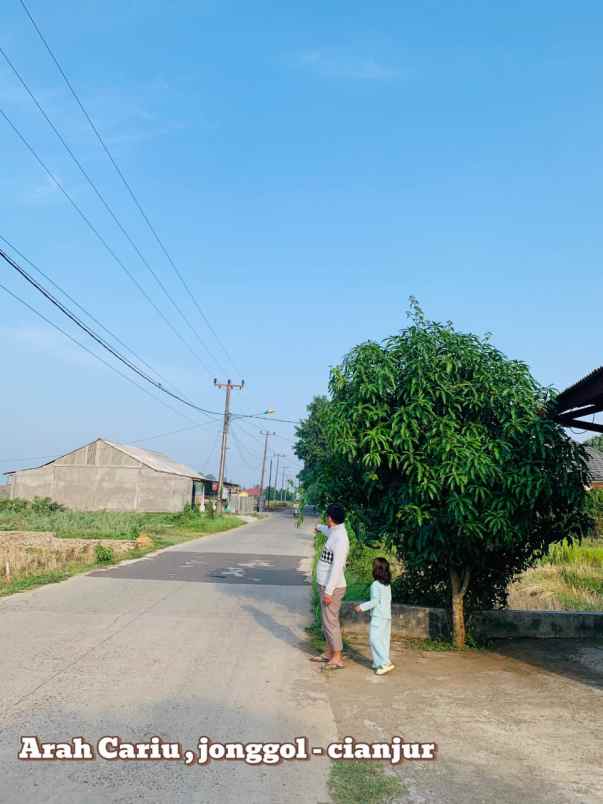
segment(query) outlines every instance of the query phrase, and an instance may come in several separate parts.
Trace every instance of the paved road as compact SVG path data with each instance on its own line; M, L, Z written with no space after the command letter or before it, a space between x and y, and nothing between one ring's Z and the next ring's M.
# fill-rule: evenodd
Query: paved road
M103 735L117 735L125 740L142 741L156 735L194 749L201 734L218 741L288 741L305 734L313 745L325 745L335 738L335 725L322 680L303 652L304 627L308 621L311 536L296 529L290 517L279 515L234 531L209 536L150 557L0 600L0 802L183 802L312 803L326 801L326 763L319 759L267 767L227 761L189 767L180 762L136 762L96 760L89 762L23 762L16 759L21 735L37 735L46 741L63 741L81 735L94 744Z

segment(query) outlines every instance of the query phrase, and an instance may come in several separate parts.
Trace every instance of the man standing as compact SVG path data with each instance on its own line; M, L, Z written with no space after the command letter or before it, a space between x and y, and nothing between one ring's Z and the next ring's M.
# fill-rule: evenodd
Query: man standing
M319 525L315 531L327 534L327 540L321 552L317 567L317 581L320 595L322 628L327 644L327 652L311 660L318 662L325 662L326 669L340 669L344 667L342 653L343 646L339 616L342 601L346 591L346 583L344 571L349 549L349 541L345 525L345 511L340 504L332 504L327 508L326 517L327 526Z

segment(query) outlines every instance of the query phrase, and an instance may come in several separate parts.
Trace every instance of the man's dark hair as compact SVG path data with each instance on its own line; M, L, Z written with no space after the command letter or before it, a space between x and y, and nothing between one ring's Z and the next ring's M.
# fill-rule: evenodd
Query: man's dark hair
M374 558L373 567L373 578L385 585L390 585L391 581L391 573L389 563L386 559L382 557Z
M346 515L344 508L340 504L334 503L328 506L326 513L336 524L342 524L345 520Z

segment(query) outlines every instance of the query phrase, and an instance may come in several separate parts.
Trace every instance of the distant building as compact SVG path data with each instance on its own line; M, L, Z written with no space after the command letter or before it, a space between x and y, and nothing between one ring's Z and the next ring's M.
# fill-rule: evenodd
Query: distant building
M603 452L587 445L586 450L588 454L588 464L591 475L591 488L596 489L603 489Z
M136 447L99 439L39 467L8 472L10 498L32 499L36 497L48 497L74 510L97 511L179 512L188 504L203 507L205 478L190 467L178 463L162 453Z
M259 484L250 488L241 491L241 496L255 497L258 498L260 497L260 489Z
M219 484L218 479L212 474L202 474L203 482L205 498L217 497ZM225 495L240 494L240 486L241 485L224 479L224 489Z

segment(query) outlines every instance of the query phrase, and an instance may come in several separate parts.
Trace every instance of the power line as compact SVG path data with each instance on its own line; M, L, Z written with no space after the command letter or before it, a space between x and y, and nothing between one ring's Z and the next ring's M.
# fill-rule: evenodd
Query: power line
M122 354L97 333L59 300L0 247L0 257L68 318L114 357L148 383L173 399L200 413L210 416L223 416L222 412L210 410L194 403L166 387L145 372L128 358ZM94 355L103 362L101 358L52 322L26 303L28 307L45 320L87 351ZM267 418L254 414L237 414L243 418ZM14 297L21 301L23 301L7 290Z
M62 66L29 10L24 0L20 0L21 5L48 53L57 68L69 90L97 138L102 148L109 159L160 248L175 272L185 290L195 306L199 314L235 369L236 367L233 360L225 346L203 311L180 270L150 220L136 194L120 168L112 153L73 86Z
M82 312L86 315L98 326L103 330L157 376L167 382L156 369L155 369L122 340L110 330L57 283L26 256L10 241L0 234L0 240L7 245L22 259L26 262L40 275L45 279L66 298L71 302Z
M196 328L192 325L187 316L168 290L119 219L110 205L63 136L7 54L0 45L0 53L35 105L55 134L73 161L104 207L150 273L164 294L196 338L203 343L202 337ZM211 358L219 365L218 361L205 344L203 344Z
M26 307L37 316L66 337L71 341L111 370L141 390L147 395L167 408L178 415L192 422L193 420L188 416L153 394L130 377L112 365L79 341L62 328L0 282L0 288L17 301Z
M110 255L126 274L144 297L152 306L157 313L176 336L199 362L207 373L211 376L211 372L200 355L193 349L163 312L155 303L143 287L92 222L54 174L44 162L33 147L1 107L0 113L23 144L30 152L38 163L84 221Z
M210 460L211 456L215 454L221 435L220 426L218 425L216 429L216 435L214 441L210 450L204 462L203 466L208 465ZM200 470L203 471L203 469Z
M128 358L122 354L91 328L41 284L6 252L0 247L0 257L68 318L114 357L151 385L177 401L198 412L211 416L223 416L222 412L210 410L194 403L166 387L145 372ZM282 419L270 419L266 416L255 414L233 414L238 418L269 420L281 422L297 423L292 420ZM67 335L72 340L86 350L90 351L78 341ZM38 311L28 305L27 306L39 315ZM52 321L51 326L58 328ZM101 360L95 353L91 353Z
M209 415L217 415L216 412L206 410L168 389L145 372L128 358L121 354L54 296L0 247L0 257L5 261L65 315L96 342L140 377L169 396L199 412Z
M233 416L233 421L236 421L241 430L246 433L250 437L255 439L261 443L263 439L248 430L243 426L238 417ZM251 425L254 426L256 425Z
M215 421L213 420L197 424L175 430L144 437L139 439L125 439L124 443L134 444L143 443L153 440L197 429L202 429L211 424L215 425ZM34 456L15 458L0 458L0 463L19 463L29 461L51 459L58 457L59 453L54 453L50 455ZM67 453L60 453L61 454L69 454Z
M153 440L197 429L203 429L211 425L215 425L215 420L209 420L201 423L171 431L153 435L138 439L129 441L130 444L142 443Z
M233 441L240 457L246 467L251 470L255 472L257 467L251 465L243 453L241 442L239 440L238 435L235 433L234 428L231 431L233 437Z
M241 448L244 448L245 452L254 460L261 461L260 455L256 453L239 437L239 433L235 430L234 423L232 429L233 434L236 438Z

